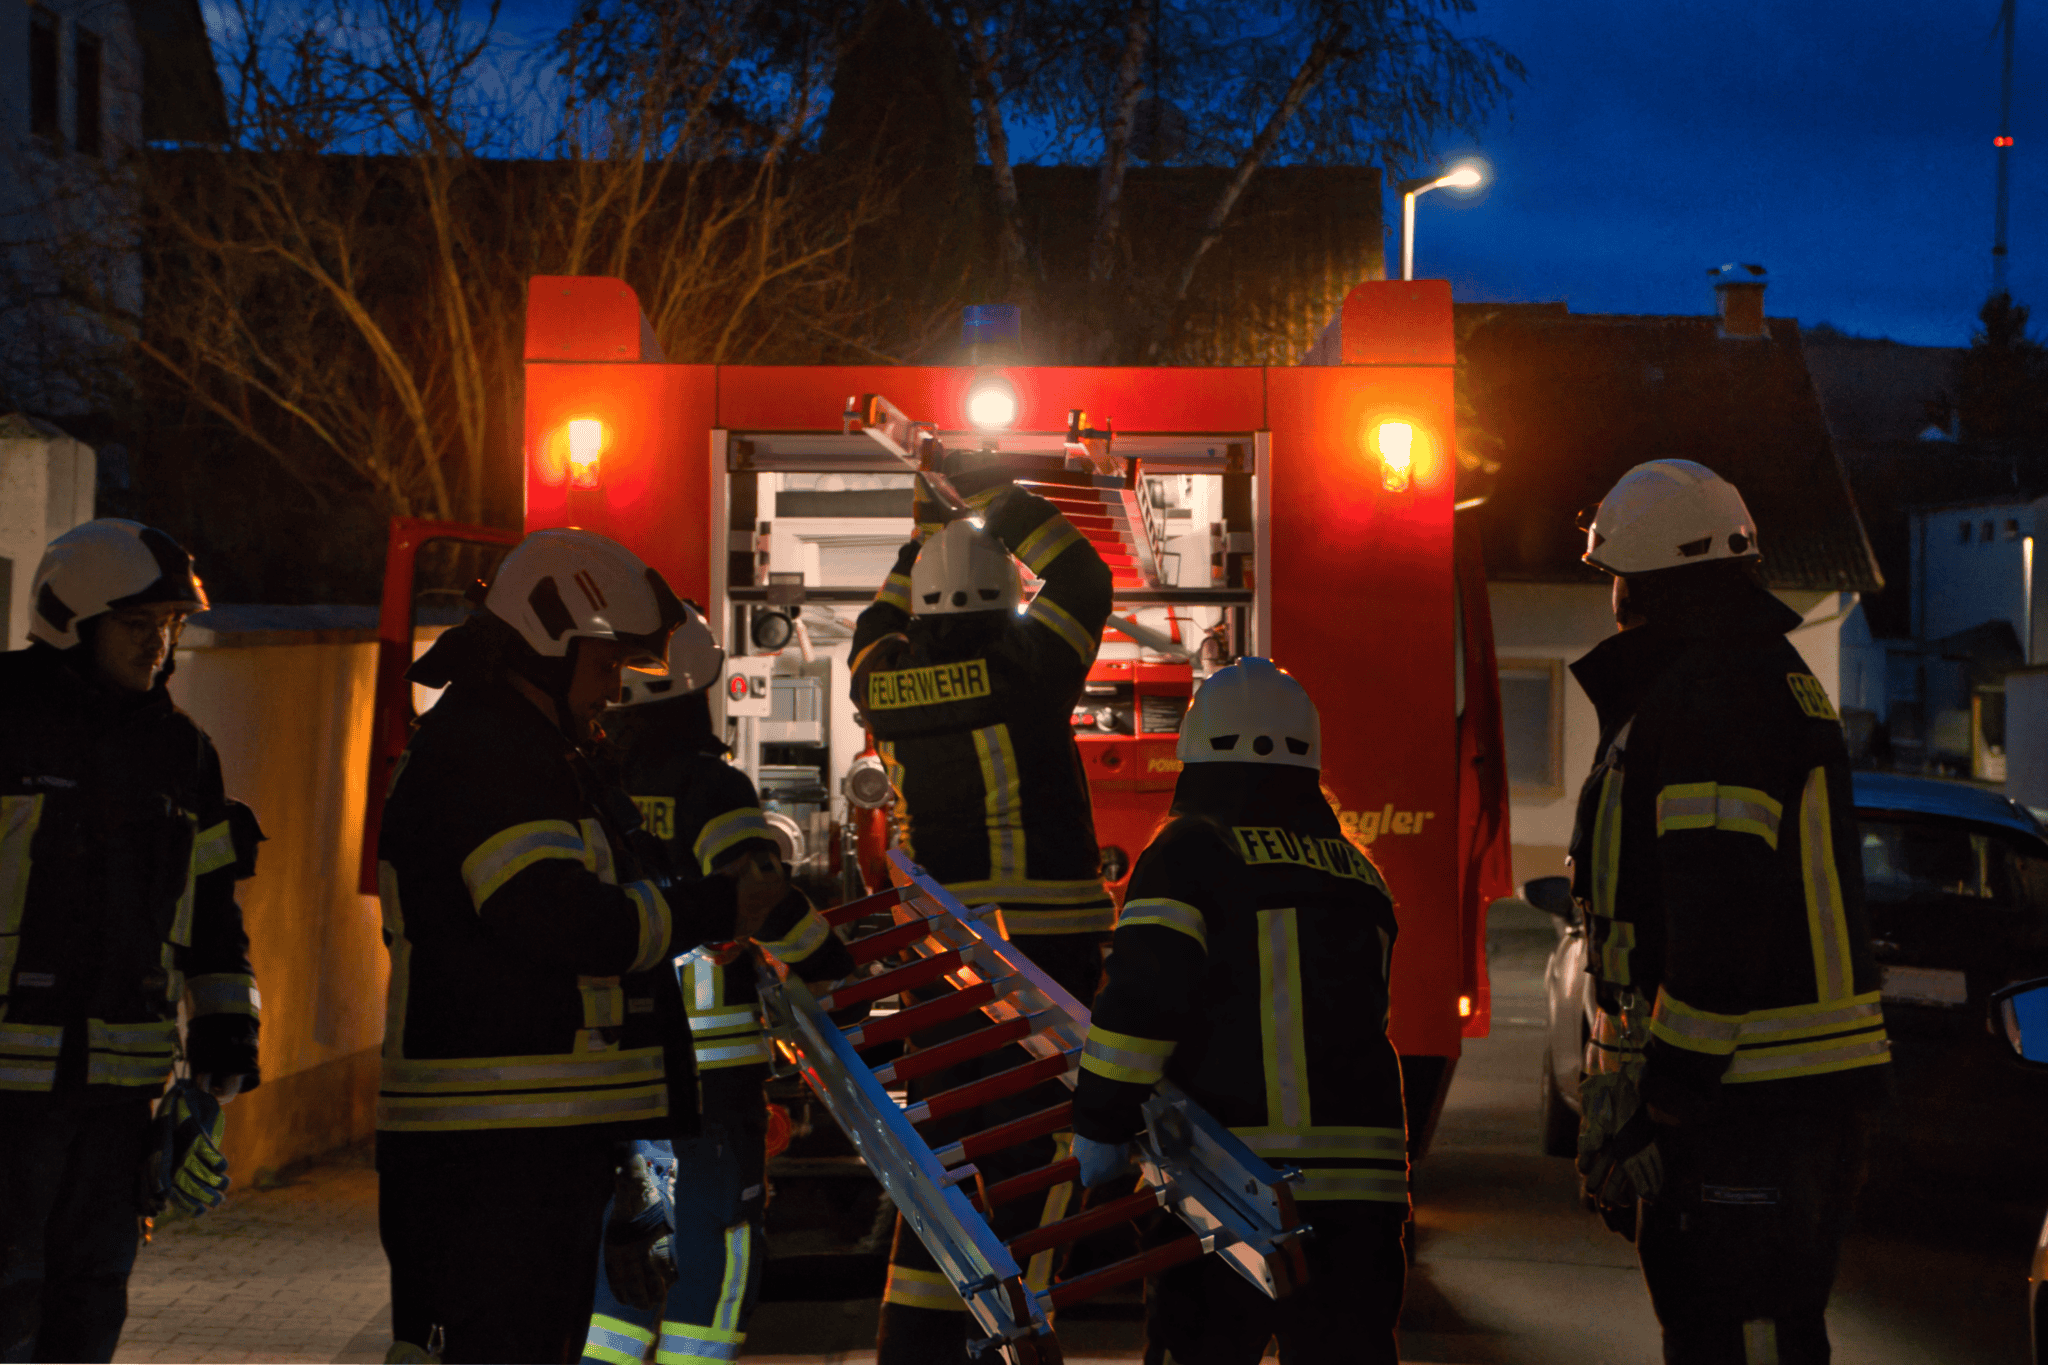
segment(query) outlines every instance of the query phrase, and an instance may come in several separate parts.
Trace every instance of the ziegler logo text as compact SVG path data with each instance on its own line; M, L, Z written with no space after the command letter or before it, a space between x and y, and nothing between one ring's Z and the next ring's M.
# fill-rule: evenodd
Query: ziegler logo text
M1390 802L1379 810L1359 812L1339 808L1338 813L1341 826L1346 836L1368 846L1382 835L1408 836L1422 833L1426 821L1435 818L1437 813L1432 811L1398 811Z

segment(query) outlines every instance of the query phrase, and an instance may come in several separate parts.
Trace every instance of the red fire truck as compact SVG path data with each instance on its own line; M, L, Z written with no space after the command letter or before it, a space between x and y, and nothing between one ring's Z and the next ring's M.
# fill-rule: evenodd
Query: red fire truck
M1402 928L1394 975L1392 1034L1404 1057L1416 1151L1424 1147L1464 1038L1489 1028L1483 909L1509 891L1507 807L1490 618L1477 550L1455 535L1451 299L1444 281L1372 282L1354 288L1310 365L1222 368L767 367L666 364L629 286L609 277L537 277L531 282L525 352L525 529L580 525L622 540L702 608L733 658L715 704L797 870L821 874L858 861L851 833L881 793L846 688L850 628L912 530L912 464L847 417L875 394L919 424L954 476L1016 476L1059 503L1114 569L1116 614L1075 716L1108 877L1117 890L1171 799L1179 718L1206 669L1243 654L1268 654L1305 684L1323 713L1324 781L1347 834L1368 851L1392 887ZM407 521L395 526L386 594L369 819L422 698L401 680L425 627L454 620L455 602L420 593L436 553L442 577L517 538L481 528ZM365 886L374 889L374 851L365 851Z

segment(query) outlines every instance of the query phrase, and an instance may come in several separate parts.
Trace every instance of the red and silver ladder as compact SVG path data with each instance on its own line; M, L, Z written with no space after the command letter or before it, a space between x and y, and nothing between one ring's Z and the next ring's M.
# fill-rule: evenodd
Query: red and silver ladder
M975 1159L1070 1128L1072 1104L1065 1101L933 1149L918 1125L971 1110L1056 1079L1072 1087L1090 1013L1001 935L992 909L968 911L900 851L891 851L892 888L823 913L834 925L850 925L887 910L892 926L849 941L855 961L870 972L821 997L768 963L761 967L761 997L777 1051L826 1106L1008 1365L1054 1365L1062 1359L1052 1327L1053 1311L1206 1254L1217 1254L1271 1298L1285 1295L1306 1278L1300 1241L1310 1230L1299 1221L1288 1184L1297 1173L1273 1168L1168 1081L1145 1104L1146 1131L1138 1139L1139 1190L1001 1242L984 1216L989 1209L1078 1180L1078 1163L1071 1157L977 1189ZM1021 1269L1036 1255L1164 1206L1178 1215L1189 1231L1175 1240L1033 1293ZM1025 1054L1016 1066L910 1103L897 1101L888 1088L1015 1046ZM828 1013L907 992L918 991L919 1002L842 1030ZM918 1048L919 1033L979 1012L988 1022L972 1031ZM912 1046L897 1060L876 1067L862 1061L862 1051L900 1040Z

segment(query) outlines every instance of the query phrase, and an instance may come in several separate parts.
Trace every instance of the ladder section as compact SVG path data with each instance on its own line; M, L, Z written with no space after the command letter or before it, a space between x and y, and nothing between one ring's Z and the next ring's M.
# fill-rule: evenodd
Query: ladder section
M764 961L761 992L777 1047L831 1112L1006 1362L1046 1365L1061 1359L1051 1324L1055 1310L1204 1254L1217 1254L1270 1297L1282 1297L1302 1281L1301 1226L1287 1185L1298 1173L1274 1169L1168 1082L1146 1102L1147 1129L1138 1143L1139 1187L1132 1193L1082 1205L1076 1214L1001 1241L987 1219L993 1209L1078 1180L1078 1164L1069 1158L989 1184L980 1177L977 1160L1071 1128L1072 1103L1060 1101L932 1148L918 1127L1024 1094L1054 1079L1073 1086L1089 1011L1002 937L994 910L968 911L897 850L889 855L895 887L824 914L837 926L888 913L891 926L850 940L854 960L870 972L821 997ZM1177 1215L1187 1230L1172 1241L1033 1293L1020 1270L1033 1258L1165 1207ZM1005 1052L1015 1062L910 1102L899 1102L888 1089ZM896 997L903 1008L840 1027L831 1014ZM872 1065L860 1054L896 1041L910 1044L901 1056ZM982 1017L963 1034L958 1021Z

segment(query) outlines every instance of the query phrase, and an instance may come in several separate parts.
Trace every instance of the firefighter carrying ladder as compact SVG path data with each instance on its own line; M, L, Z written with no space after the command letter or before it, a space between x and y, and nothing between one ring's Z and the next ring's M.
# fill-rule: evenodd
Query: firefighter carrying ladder
M1000 935L991 908L969 911L900 852L890 852L891 889L822 913L836 926L888 911L894 926L849 941L856 964L883 968L816 999L802 981L763 962L760 997L782 1061L791 1062L855 1146L1007 1365L1056 1365L1062 1358L1051 1325L1053 1311L1206 1254L1217 1254L1271 1298L1285 1296L1306 1278L1300 1240L1311 1230L1299 1222L1288 1184L1298 1173L1271 1167L1168 1081L1145 1104L1146 1131L1138 1139L1139 1190L1000 1243L984 1217L986 1210L1078 1179L1078 1163L1070 1157L968 1193L976 1184L975 1158L1071 1127L1071 1103L1064 1102L975 1133L935 1151L919 1135L917 1124L974 1109L1056 1078L1072 1088L1090 1013ZM1183 1237L1034 1293L1019 1268L1038 1252L1065 1245L1163 1206L1172 1209L1190 1229ZM1015 1044L1029 1056L1020 1065L905 1105L886 1089ZM977 1012L988 1025L871 1068L859 1053ZM842 1030L827 1014L915 990L922 1001Z

